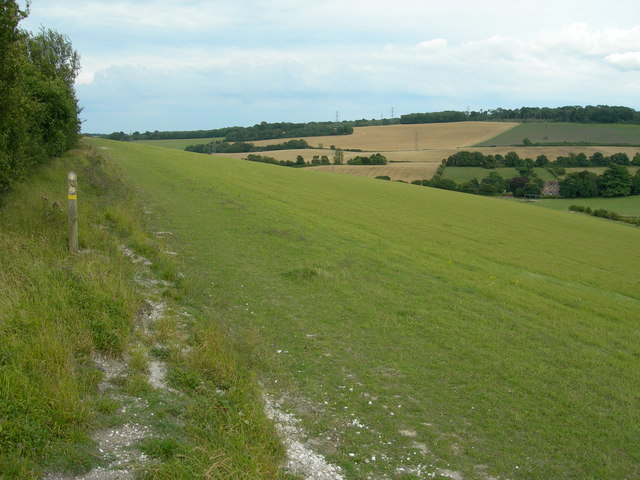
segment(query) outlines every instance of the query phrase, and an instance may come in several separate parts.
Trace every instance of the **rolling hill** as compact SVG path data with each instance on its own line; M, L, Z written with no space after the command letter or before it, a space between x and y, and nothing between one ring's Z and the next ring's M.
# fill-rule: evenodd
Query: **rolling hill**
M345 478L423 478L429 475L452 478L573 479L630 478L638 475L640 424L638 377L640 370L640 284L635 267L640 261L640 229L608 221L509 202L408 185L280 167L92 138L90 143L115 160L146 202L152 228L172 232L170 247L179 254L191 300L212 314L245 348L266 391L308 431L308 443L343 471Z

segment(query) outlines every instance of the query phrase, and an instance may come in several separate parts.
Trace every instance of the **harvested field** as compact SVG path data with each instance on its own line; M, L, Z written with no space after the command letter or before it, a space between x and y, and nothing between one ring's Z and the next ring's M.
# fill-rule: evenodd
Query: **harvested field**
M360 166L354 165L348 165L307 167L308 169L342 174L374 178L378 176L388 176L393 180L401 180L409 182L415 180L430 179L435 173L440 163L393 163L386 165Z
M382 152L389 162L430 163L439 163L445 158L455 152L455 150L423 150L421 151L404 151ZM261 152L254 152L255 154L272 157L281 160L285 160L295 161L298 155L302 155L306 162L310 162L314 155L320 156L325 155L333 162L334 151L329 149L296 149L294 150L280 150ZM344 160L345 163L350 159L360 156L366 156L371 154L367 152L352 152L344 151ZM218 154L229 158L246 158L249 153L233 153L231 154Z
M479 143L490 139L519 125L519 123L501 122L458 122L454 123L399 125L363 127L356 127L352 135L337 136L303 137L310 145L316 147L322 144L324 148L332 145L344 149L360 149L364 151L373 151L386 152L403 150L446 149L453 149ZM252 142L256 145L266 145L276 143L284 140L267 140Z
M534 159L538 156L544 154L551 160L555 160L559 156L567 156L570 152L577 153L584 152L588 157L597 151L607 155L622 152L627 153L631 159L640 149L639 147L592 146L584 147L576 146L556 147L472 147L410 151L382 151L386 158L391 162L439 163L458 151L462 150L479 151L486 155L491 154L505 154L511 151L517 152L520 157ZM297 155L302 155L307 162L315 155L327 155L331 161L333 157L333 151L328 149L301 149L299 150L286 150L263 152L258 152L258 154L274 157L279 160L296 160ZM344 162L359 155L367 155L367 152L344 152ZM248 153L239 153L237 154L224 154L225 157L234 158L245 158Z

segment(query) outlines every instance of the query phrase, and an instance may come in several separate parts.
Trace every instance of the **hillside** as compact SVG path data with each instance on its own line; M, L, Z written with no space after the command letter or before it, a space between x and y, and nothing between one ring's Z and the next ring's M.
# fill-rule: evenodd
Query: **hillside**
M477 143L478 146L498 146L521 145L524 138L528 138L533 144L542 144L585 143L591 145L640 145L640 125L610 124L590 124L555 122L535 122L521 124L511 130L501 133L495 137Z
M146 232L141 205L110 162L93 149L82 148L69 151L37 168L29 178L0 197L0 432L0 476L1 480L60 479L158 478L174 479L287 478L279 473L284 451L265 415L253 377L208 312L189 301L175 253L169 250L164 240L169 232ZM78 175L79 254L71 254L68 249L66 179L70 169ZM211 458L217 458L222 466L212 469Z
M146 203L154 230L171 231L170 248L178 253L188 282L189 299L229 329L251 359L268 395L308 433L305 442L341 469L344 478L437 477L537 479L562 478L589 479L634 477L640 460L635 440L640 436L637 379L640 368L640 346L637 326L640 298L635 265L640 261L640 230L622 224L525 205L414 186L240 161L117 142L90 140L119 164Z
M265 153L279 160L295 161L298 155L302 155L308 163L314 155L326 155L332 160L334 152L329 147L361 150L367 152L382 152L391 163L414 163L415 165L389 165L383 174L380 168L366 168L357 170L350 167L311 167L312 169L370 177L387 174L394 180L412 181L419 179L431 178L441 161L460 150L480 151L485 155L505 154L510 151L516 151L521 158L535 158L542 154L551 159L583 151L588 157L597 151L607 155L624 152L631 158L639 151L640 147L624 146L614 146L614 144L640 144L640 125L608 124L529 123L523 124L500 122L457 122L457 123L376 126L372 127L355 127L353 135L321 137L305 137L306 141L316 148L303 150L286 150L272 151ZM560 145L523 146L522 141L525 137L536 143L556 143ZM361 154L357 151L344 151L344 162ZM232 158L245 158L247 153L225 154ZM267 140L254 143L258 145L267 145L274 142ZM589 145L563 145L577 142L589 143ZM604 146L595 146L600 141Z
M378 126L366 127L356 127L351 135L327 137L303 137L309 144L315 147L321 144L326 147L332 144L338 148L347 149L360 149L364 151L381 151L385 152L456 148L476 144L516 127L518 123L500 122L457 122L451 123ZM264 145L275 142L269 140L253 142L257 145Z

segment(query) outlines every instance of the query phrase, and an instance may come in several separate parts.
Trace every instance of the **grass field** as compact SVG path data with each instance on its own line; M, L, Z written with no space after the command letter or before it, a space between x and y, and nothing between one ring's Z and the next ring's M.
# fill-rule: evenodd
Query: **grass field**
M180 150L184 150L188 146L198 144L205 144L210 142L214 139L208 138L196 138L194 139L180 139L158 140L142 140L134 142L141 144L155 146Z
M606 167L577 167L573 168L565 168L567 174L575 172L590 171L600 175L608 168ZM633 176L640 167L634 166L627 166L627 168Z
M309 435L308 443L341 468L346 478L447 478L576 479L637 478L640 474L640 420L638 378L640 372L639 289L640 230L627 225L510 202L409 185L238 161L144 146L91 139L117 161L147 203L153 228L172 231L171 248L179 253L189 300L229 329L245 349L267 391L277 397L283 409L296 415Z
M430 179L436 172L439 166L439 163L429 163L425 164L419 163L391 163L386 165L372 166L358 166L350 165L307 167L310 170L314 170L335 173L372 178L379 176L388 176L393 180L400 180L408 182L415 180Z
M563 199L547 199L531 203L535 205L558 210L566 211L570 205L577 205L588 206L594 209L601 208L618 213L624 216L631 216L640 217L640 196L631 196L619 198L585 198Z
M475 178L481 180L489 175L489 173L493 171L499 173L503 178L508 179L515 177L520 176L519 172L514 168L485 169L480 167L446 167L442 178L453 180L458 183L463 183ZM539 177L545 180L555 180L554 176L544 168L535 168L534 171Z
M540 123L523 123L512 129L501 133L493 138L477 142L477 146L498 146L521 145L524 138L528 138L534 143L577 143L584 142L597 145L625 144L640 145L640 125L608 124L587 124L552 122L542 122Z

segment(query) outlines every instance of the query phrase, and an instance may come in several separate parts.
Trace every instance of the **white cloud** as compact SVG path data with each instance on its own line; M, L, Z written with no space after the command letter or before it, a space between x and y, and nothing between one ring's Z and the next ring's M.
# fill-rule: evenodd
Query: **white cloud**
M622 69L629 70L640 70L640 51L630 51L628 52L618 53L614 53L607 56L605 58L606 61L611 64Z
M438 50L447 48L448 44L446 39L439 38L431 40L427 41L424 41L418 44L417 47L420 51L425 51Z

